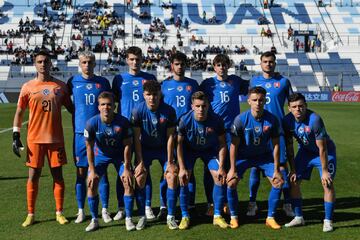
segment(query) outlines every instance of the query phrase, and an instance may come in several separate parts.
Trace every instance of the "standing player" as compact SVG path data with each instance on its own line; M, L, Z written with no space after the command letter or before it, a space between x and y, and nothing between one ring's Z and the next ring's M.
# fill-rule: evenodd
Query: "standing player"
M224 167L227 149L226 145L224 124L221 118L209 110L209 103L207 97L203 91L197 91L192 96L192 110L187 113L180 118L178 126L177 147L177 155L179 166L180 196L180 206L182 213L182 219L178 229L185 229L189 228L190 222L188 207L188 183L190 178L193 173L193 168L197 158L201 158L206 166L208 167L215 183L213 188L214 212L213 224L227 229L228 225L221 216L221 211L223 207L226 188L225 182L226 178L226 174Z
M154 75L141 71L142 57L142 51L139 47L133 46L127 49L126 54L126 61L128 65L129 69L127 73L123 73L115 76L114 81L113 79L112 89L115 95L116 100L119 104L118 109L118 113L130 120L131 112L133 108L139 104L144 101L142 85L148 80L152 80L157 81Z
M262 75L253 78L250 83L251 87L260 86L267 90L265 109L277 117L280 123L285 115L284 110L284 105L289 96L292 92L292 88L289 80L278 73L275 72L276 64L276 57L274 53L270 52L265 52L260 57L261 63ZM293 217L294 215L290 201L290 197L287 166L286 161L286 150L284 136L281 131L280 138L280 169L285 181L283 186L284 202L283 209L288 217ZM257 210L256 197L260 182L260 169L252 168L250 174L249 184L250 192L250 200L248 206L247 216L255 216Z
M174 109L169 105L161 101L161 84L155 81L146 81L143 86L143 94L145 101L133 109L131 120L133 126L134 136L135 154L137 162L145 164L141 167L146 168L147 174L147 179L146 184L151 183L150 167L154 159L158 159L162 167L167 174L168 186L166 194L168 202L169 209L167 218L167 222L170 229L177 229L178 227L175 221L176 199L177 199L176 190L176 183L175 178L170 176L175 174L176 166L174 163L174 140L176 121L176 114ZM146 206L152 200L151 199L146 199ZM144 198L146 193L139 193L139 195L143 195ZM145 211L145 205L143 210Z
M81 74L71 77L67 84L70 92L73 96L74 112L73 116L74 130L74 142L73 147L75 162L77 169L76 187L75 188L78 205L78 214L75 223L82 223L85 219L84 205L86 196L86 178L88 170L88 162L86 154L86 150L85 139L83 134L87 120L99 113L97 99L100 93L104 91L109 91L111 88L107 79L94 75L94 69L96 64L95 60L95 56L92 52L87 51L79 53L79 65L81 69ZM109 192L109 185L107 175L105 175L100 183L100 196L103 204L102 217L105 223L111 222L112 220L107 210L108 206Z
M162 91L164 98L164 102L170 105L175 109L176 113L176 118L179 119L181 115L182 115L191 110L191 97L194 92L198 91L199 86L196 80L189 78L185 77L185 72L187 64L187 56L183 53L177 52L171 56L170 61L171 62L172 78L162 81ZM189 207L193 207L195 204L195 179L193 174L188 184L189 188ZM165 195L161 195L161 202L160 211L157 217L160 219L166 216L166 208L165 202L163 199ZM165 185L167 183L165 181L161 181L161 186ZM163 194L166 192L164 187L160 192Z
M119 103L118 108L118 113L130 120L132 109L139 104L144 101L142 85L148 80L152 80L157 81L154 75L141 71L142 57L142 51L139 47L133 46L128 48L126 52L126 61L128 65L129 69L127 73L123 73L116 76L113 81L112 88L114 94L117 102ZM155 218L151 207L146 207L146 217L150 220Z
M53 188L56 207L56 220L61 224L66 224L68 221L63 214L63 207L65 186L62 171L62 166L67 162L64 144L64 140L61 113L61 107L65 106L69 112L72 112L72 106L70 96L66 85L61 81L54 78L50 75L51 62L49 53L45 51L40 51L34 55L34 60L37 73L36 78L27 82L22 86L18 101L17 109L14 117L13 126L13 150L16 155L20 157L20 152L23 148L20 138L20 130L25 112L27 107L29 108L29 118L27 138L27 159L26 164L29 168L29 175L27 183L27 202L28 216L21 226L28 227L34 223L35 204L38 191L38 186L45 157L47 157L53 179Z
M200 86L200 89L205 92L209 98L210 103L213 111L221 117L224 121L226 132L226 140L228 148L230 147L231 139L231 126L235 118L240 112L239 95L246 95L248 91L249 82L242 79L235 75L228 75L228 70L231 64L228 56L224 54L217 54L213 60L213 65L216 75L203 81ZM204 184L208 199L208 203L211 203L211 194L212 184L208 184L211 182L211 177L205 168L204 175ZM206 215L212 215L212 209L210 204Z
M274 216L281 192L281 186L283 182L282 176L280 171L279 160L280 155L279 150L279 139L280 129L278 119L272 114L264 109L266 94L266 90L261 87L254 87L249 90L248 98L249 110L237 116L234 121L232 128L232 141L230 149L230 169L227 176L228 187L227 192L228 202L231 214L231 220L230 224L231 228L238 228L238 213L237 209L238 201L236 186L246 170L252 167L256 167L264 171L272 186L269 196L268 203L268 216L266 220L266 225L273 229L279 229L282 227L275 221ZM273 145L273 150L270 146L270 140Z
M333 226L332 222L335 200L335 193L333 181L336 173L336 148L334 143L330 138L326 131L323 121L319 115L312 111L307 109L305 97L299 93L295 93L289 97L288 105L290 113L286 115L283 121L283 125L285 134L287 150L287 157L289 161L291 171L290 175L291 193L295 214L295 218L289 223L284 226L289 227L300 226L305 224L302 213L302 200L300 188L301 180L310 180L312 170L315 166L320 173L321 181L324 191L324 199L325 217L323 225L323 232L328 232L333 231ZM298 151L294 160L293 137L297 140L299 147Z
M140 175L137 178L136 169L134 175L131 170L131 160L132 130L129 122L124 116L114 114L115 104L113 95L109 92L102 92L98 98L99 107L100 114L96 115L87 121L86 127L84 131L84 136L86 139L86 148L89 165L88 184L88 202L92 218L91 223L87 226L86 231L93 231L99 228L99 224L97 219L98 215L98 210L99 198L97 192L99 179L103 177L107 170L109 164L119 165L119 174L123 183L125 191L124 197L126 216L125 224L128 231L136 230L142 230L145 226L146 221L144 216L140 219L136 227L132 221L132 215L134 196L135 183L139 188L145 180L146 175Z

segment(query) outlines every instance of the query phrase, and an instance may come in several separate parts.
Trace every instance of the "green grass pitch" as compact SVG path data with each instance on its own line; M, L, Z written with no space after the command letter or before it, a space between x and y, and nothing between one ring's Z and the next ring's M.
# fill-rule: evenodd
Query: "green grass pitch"
M105 224L100 220L101 227L98 231L91 233L85 233L85 228L89 222L78 224L74 224L75 215L77 211L74 189L75 179L75 168L72 161L72 139L71 116L67 113L63 114L68 162L64 169L64 175L66 187L64 213L71 222L67 225L61 227L55 220L55 204L53 199L51 175L46 164L42 174L36 208L36 224L28 228L24 229L21 225L26 215L26 193L27 169L24 165L24 151L20 160L12 152L11 148L12 136L11 131L3 131L11 127L16 104L0 104L0 185L0 239L145 239L288 239L360 239L360 139L360 104L340 103L310 103L309 107L317 112L323 117L328 132L335 142L337 146L338 163L335 184L337 199L335 214L335 231L327 234L322 232L323 206L322 189L317 171L313 171L312 180L303 182L302 189L304 200L304 215L306 222L306 226L292 229L283 229L276 231L266 228L264 223L266 215L269 184L266 179L262 179L258 197L258 202L260 210L258 217L251 219L245 216L248 197L248 171L238 187L240 206L240 228L234 230L228 229L224 230L213 226L211 218L199 217L192 219L191 229L183 231L172 231L168 229L164 222L151 222L144 231L126 232L124 224L124 220ZM205 198L202 183L202 162L198 161L196 165L195 174L197 178L197 191L196 200L198 213L202 214L205 210ZM152 165L153 190L153 206L157 214L159 203L158 185L160 174L160 165L156 162ZM115 181L116 173L111 166L109 170L110 187L111 191L109 209L114 215L116 209ZM279 223L283 224L290 220L279 210L277 215ZM22 127L22 140L25 144L25 127ZM242 104L243 109L248 108ZM87 206L85 211L89 214Z

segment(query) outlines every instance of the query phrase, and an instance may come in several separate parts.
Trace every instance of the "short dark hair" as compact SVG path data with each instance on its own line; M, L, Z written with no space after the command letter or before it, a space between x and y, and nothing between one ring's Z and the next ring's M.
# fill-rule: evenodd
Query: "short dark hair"
M149 81L145 81L143 85L143 89L144 93L146 91L150 93L151 94L156 94L161 91L161 86L159 82L151 80L147 80Z
M184 53L177 51L177 52L173 54L170 58L170 62L172 63L176 60L180 61L186 64L187 64L187 57Z
M264 94L262 95L266 96L266 92L267 93L265 89L264 88L260 86L255 86L257 87L253 87L249 89L248 94L249 95L254 94L252 93L257 94Z
M142 52L141 48L134 46L129 47L126 51L126 58L130 57L129 56L129 54L131 54L135 55L139 57L142 57Z
M274 61L276 60L276 56L273 52L269 51L265 51L267 52L262 53L260 57L260 59L261 61L263 57L273 57Z
M300 100L303 100L304 103L306 103L306 99L304 95L300 93L294 93L290 95L288 99L288 103L289 105L292 101L293 102Z
M34 57L32 58L36 59L37 56L44 56L48 58L49 59L50 59L50 55L49 51L45 49L41 49L40 51L34 53Z
M98 97L98 101L101 99L111 99L111 100L114 104L114 100L115 101L113 93L108 91L104 91L100 93Z
M194 93L193 92L191 99L192 104L194 101L195 100L202 100L208 103L208 98L206 94L202 91L198 91Z
M219 63L221 63L223 65L227 65L229 68L231 64L230 58L225 54L218 54L214 57L213 61L213 65L215 65Z

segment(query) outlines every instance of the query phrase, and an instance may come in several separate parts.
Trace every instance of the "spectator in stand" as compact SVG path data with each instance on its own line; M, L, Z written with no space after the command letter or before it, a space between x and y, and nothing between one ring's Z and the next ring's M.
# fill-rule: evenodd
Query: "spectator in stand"
M239 64L239 71L243 72L247 72L248 70L246 65L245 64L244 60L242 59Z
M272 38L272 33L269 27L268 28L266 32L266 36L269 38Z
M184 24L184 28L187 30L189 30L189 22L187 18L185 18Z
M268 7L268 0L264 0L263 3L264 9L267 9Z
M273 54L277 54L277 50L275 46L273 45L270 50L270 52L275 53Z
M247 52L247 51L244 45L241 45L240 50L240 54L246 54Z
M259 48L257 46L253 45L253 54L257 55L261 52L259 52Z
M12 41L10 41L7 45L7 50L9 54L13 54L13 48L14 46Z
M288 40L292 39L293 37L293 30L290 24L289 27L287 31L288 33Z
M206 11L204 10L202 14L202 20L205 24L206 22Z
M295 48L296 52L298 52L299 51L300 43L299 39L297 38L296 37Z
M263 15L261 15L258 19L257 24L260 25L265 25L269 23L269 22L265 16Z
M107 44L108 48L108 52L112 52L113 46L113 42L111 38L108 38Z
M262 27L260 35L262 36L260 37L266 37L267 35L266 31L265 31L264 27Z
M341 90L338 84L335 84L333 88L333 91L336 92L337 92Z
M317 38L316 41L315 46L316 44L317 52L321 52L321 42L320 38Z

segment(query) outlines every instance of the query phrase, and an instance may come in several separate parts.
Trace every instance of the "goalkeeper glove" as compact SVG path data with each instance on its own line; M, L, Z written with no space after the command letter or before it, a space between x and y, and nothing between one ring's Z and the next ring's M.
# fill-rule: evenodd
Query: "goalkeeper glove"
M23 144L21 142L20 137L20 133L18 132L13 132L13 143L12 145L14 154L18 156L19 157L21 157L20 152L20 150L24 150Z

